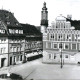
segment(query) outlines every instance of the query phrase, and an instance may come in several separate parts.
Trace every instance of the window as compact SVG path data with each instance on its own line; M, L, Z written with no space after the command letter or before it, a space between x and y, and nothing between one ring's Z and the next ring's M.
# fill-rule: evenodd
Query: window
M12 52L12 47L10 47L10 52Z
M3 43L3 39L1 39L1 43Z
M74 35L75 40L77 40L77 35Z
M21 32L21 30L19 30L19 35Z
M9 29L9 33L12 33L12 31L13 30Z
M68 55L65 55L65 58L68 58Z
M51 54L49 54L49 59L51 59Z
M10 22L7 22L7 24L10 24Z
M1 33L4 34L5 32L5 30L1 30Z
M46 41L46 48L48 48L48 43Z
M18 34L18 30L16 30L17 35Z
M13 50L13 52L16 52L16 47L14 47Z
M60 40L60 35L58 37Z
M20 51L18 46L17 48L17 52Z
M51 33L51 38L53 38L52 35Z
M19 54L17 57L17 61L19 61Z
M78 35L78 40L80 40L80 35Z
M23 34L23 30L21 30L21 34Z
M76 44L72 44L72 49L76 50L74 49L76 49Z
M54 54L54 59L56 59L56 54Z
M5 49L7 48L4 47L0 49L2 50L0 51L1 53L5 53Z
M67 44L69 43L65 44L65 49L69 49L69 44Z
M69 39L69 36L67 34L67 39Z
M14 34L15 32L15 30L13 28L11 33Z
M68 45L65 45L65 49L68 49Z
M70 34L68 38L69 38L70 41L71 39L71 35Z
M62 48L62 43L60 43L59 46L59 48Z
M15 24L18 25L18 23Z
M16 59L15 55L14 58L14 64L16 60Z
M57 44L53 44L54 48L56 49L57 48Z

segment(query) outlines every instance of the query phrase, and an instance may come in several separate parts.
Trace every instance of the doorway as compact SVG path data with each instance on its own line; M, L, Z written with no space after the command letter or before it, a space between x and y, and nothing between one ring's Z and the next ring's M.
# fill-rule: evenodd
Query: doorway
M12 65L12 57L10 57L10 65Z
M1 66L2 68L5 64L5 59L7 58L1 58Z

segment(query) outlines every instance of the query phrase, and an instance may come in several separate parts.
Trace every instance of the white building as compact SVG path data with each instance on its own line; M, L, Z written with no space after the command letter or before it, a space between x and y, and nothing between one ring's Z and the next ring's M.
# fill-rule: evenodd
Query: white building
M66 18L61 15L57 17L54 22L52 22L51 26L48 26L47 24L47 28L44 24L42 25L41 26L42 29L44 25L44 28L45 26L44 30L40 29L43 31L41 31L43 34L43 62L48 63L62 63L60 62L65 63L78 63L80 60L80 51L79 53L80 49L80 30L75 30L75 27L77 26L72 27L70 22L66 20ZM69 16L67 17L71 19L71 16ZM46 22L46 17L45 19ZM45 17L47 16L43 16ZM43 8L42 9L43 11ZM46 15L46 12L45 13Z

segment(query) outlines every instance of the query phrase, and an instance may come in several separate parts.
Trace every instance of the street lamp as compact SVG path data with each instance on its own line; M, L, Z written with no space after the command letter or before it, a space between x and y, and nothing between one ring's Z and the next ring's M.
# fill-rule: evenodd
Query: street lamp
M59 50L61 54L60 53L61 63L61 69L63 67L62 58L62 42L60 45L60 49Z

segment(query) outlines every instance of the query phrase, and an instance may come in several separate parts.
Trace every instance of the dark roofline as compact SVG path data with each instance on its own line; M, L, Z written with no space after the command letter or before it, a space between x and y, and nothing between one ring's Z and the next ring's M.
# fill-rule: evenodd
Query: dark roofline
M33 25L20 23L25 29L26 27L26 30L30 28L30 26L32 28L33 27L34 30L33 30L31 31L33 31L35 35L42 35L42 33L38 30L36 26ZM35 32L35 30L34 32L35 29L38 33ZM31 33L30 31L29 34ZM27 28L28 26L29 28Z

